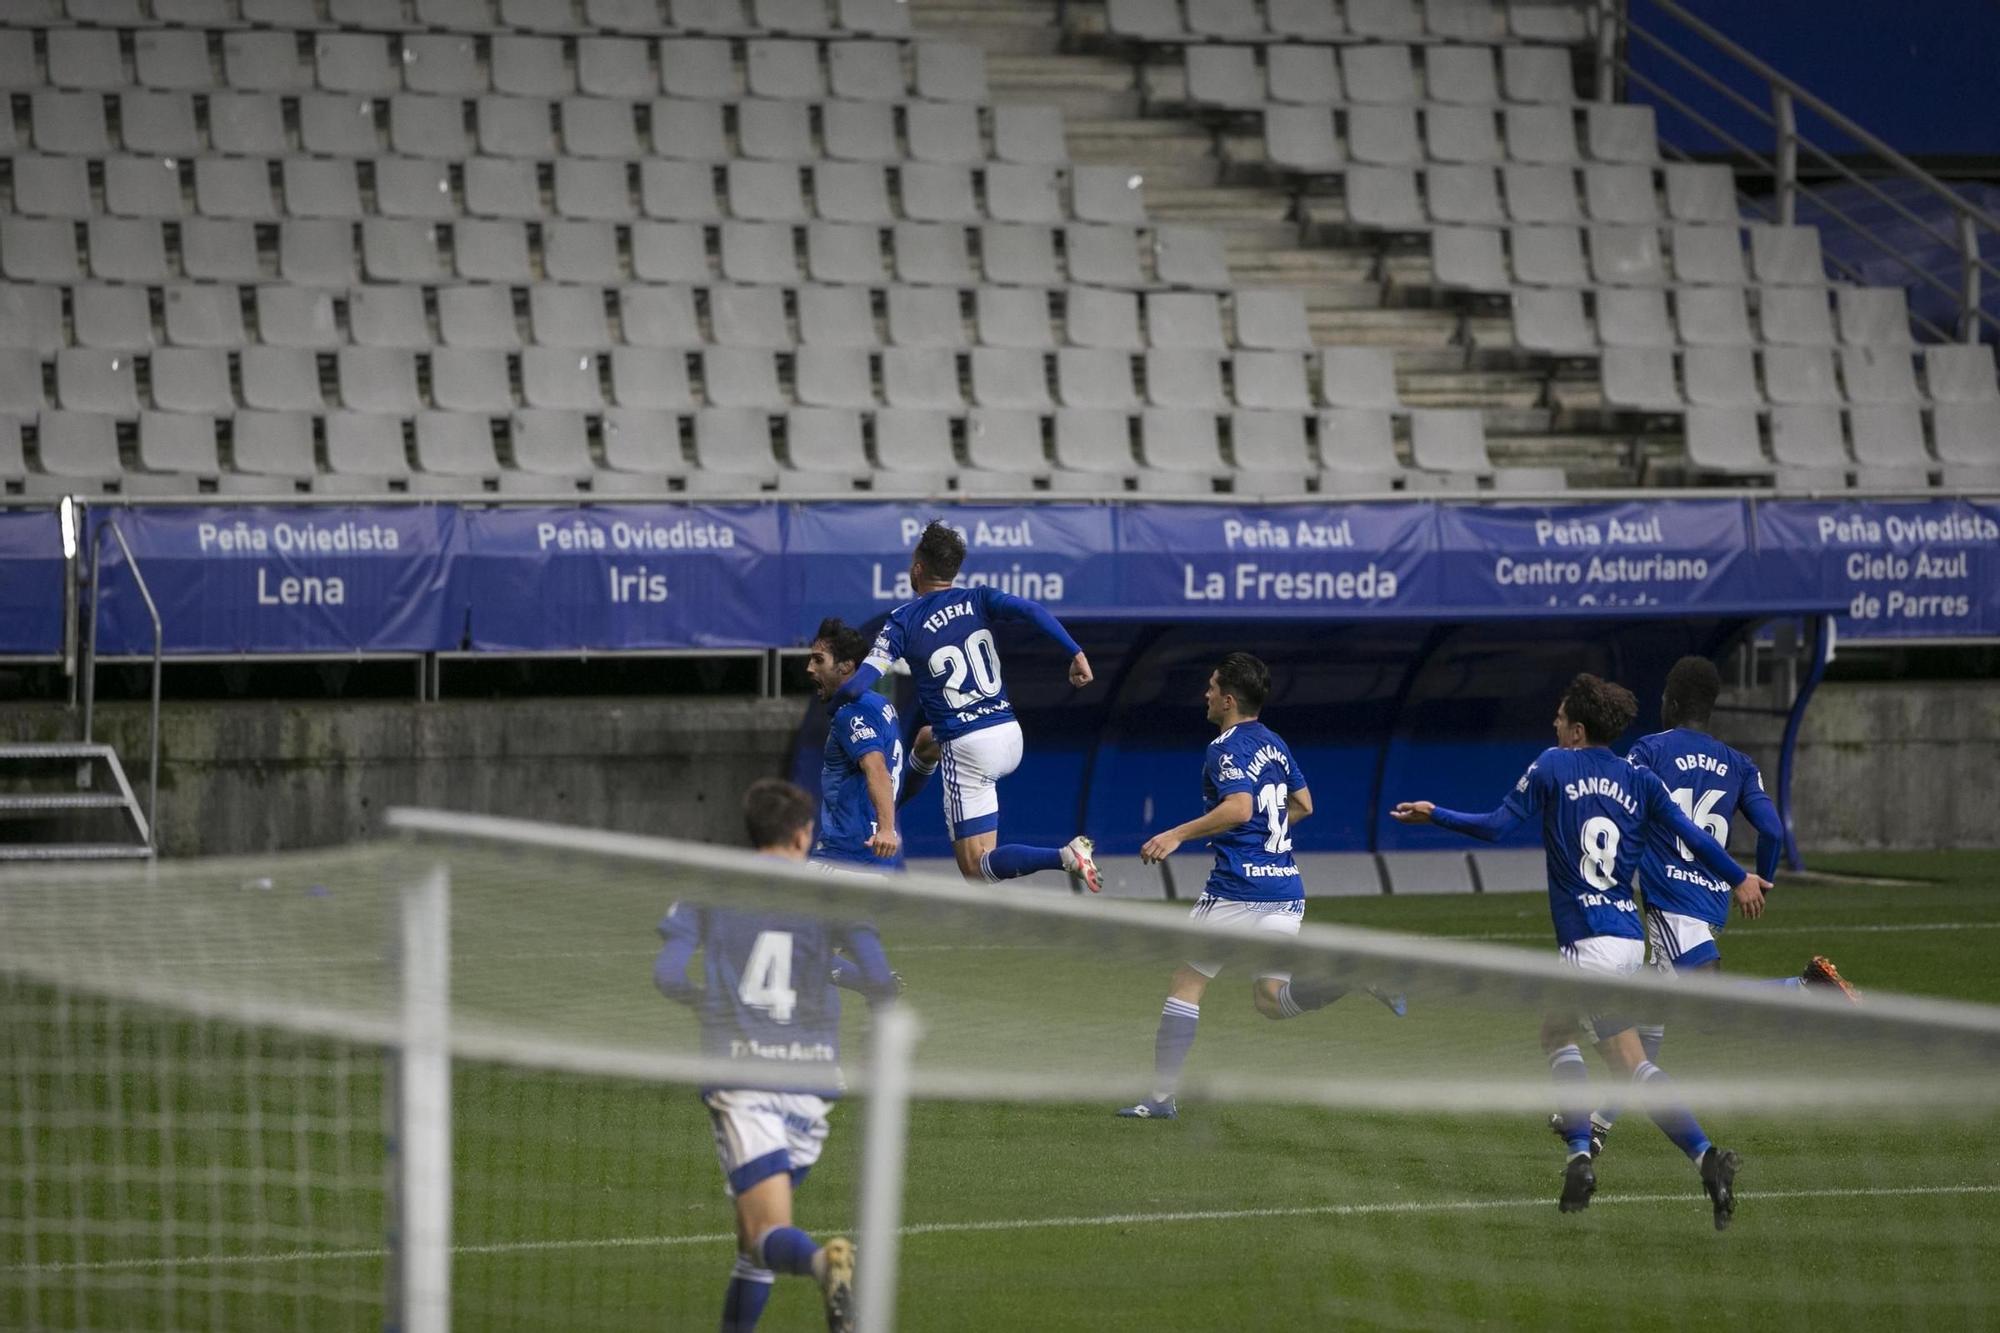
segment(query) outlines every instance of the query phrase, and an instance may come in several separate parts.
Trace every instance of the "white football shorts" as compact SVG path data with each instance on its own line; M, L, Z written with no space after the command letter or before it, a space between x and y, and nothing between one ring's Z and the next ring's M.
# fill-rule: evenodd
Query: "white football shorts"
M818 1095L760 1090L713 1090L706 1095L718 1157L725 1179L725 1190L732 1198L774 1175L787 1173L795 1189L819 1158L829 1132L828 1103Z
M1653 968L1668 973L1719 961L1717 928L1705 920L1682 914L1648 910L1645 915L1645 927Z
M1231 899L1205 892L1190 912L1190 918L1206 925L1238 932L1245 929L1297 936L1303 921L1304 900L1251 901ZM1187 965L1211 980L1221 971L1222 964L1190 960ZM1274 971L1259 974L1259 978L1268 977L1288 981L1291 973Z
M1611 936L1596 936L1583 938L1561 948L1561 956L1566 963L1582 972L1629 977L1638 973L1645 963L1645 941ZM1592 1011L1579 1015L1580 1020L1596 1042L1603 1042L1634 1026L1633 1021L1621 1013L1606 1011Z
M1023 757L1024 737L1017 721L1011 720L941 742L939 767L944 812L950 835L956 840L998 830L997 782L1014 772Z

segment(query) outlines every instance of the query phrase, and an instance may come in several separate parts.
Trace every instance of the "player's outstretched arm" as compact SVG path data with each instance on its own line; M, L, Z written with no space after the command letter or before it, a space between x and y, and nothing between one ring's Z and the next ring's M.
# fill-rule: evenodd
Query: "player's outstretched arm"
M895 785L882 751L870 750L862 755L859 761L875 816L875 828L869 840L870 853L879 859L892 860L900 849L900 839L895 820Z
M1774 880L1785 841L1785 829L1775 803L1764 790L1760 773L1753 765L1748 775L1739 807L1758 835L1756 850L1757 875L1768 881Z
M660 925L663 945L654 963L653 976L657 989L671 1001L692 1004L700 998L702 988L689 982L687 975L688 967L700 945L699 910L674 904Z
M1228 794L1211 811L1200 817L1153 836L1142 846L1140 855L1144 864L1155 864L1164 860L1187 841L1208 838L1235 828L1250 820L1254 812L1254 799L1248 791Z
M1033 600L994 590L988 594L988 615L996 621L1024 621L1033 625L1070 655L1068 677L1073 687L1081 688L1091 683L1095 676L1081 648L1056 617L1041 604Z
M1400 823L1408 825L1429 824L1489 842L1497 841L1518 826L1524 816L1507 804L1485 814L1473 814L1451 810L1426 801L1400 803L1391 810L1391 817Z

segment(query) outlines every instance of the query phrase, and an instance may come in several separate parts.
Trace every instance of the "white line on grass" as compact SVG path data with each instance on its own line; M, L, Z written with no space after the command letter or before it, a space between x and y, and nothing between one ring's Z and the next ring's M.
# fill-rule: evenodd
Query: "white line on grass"
M911 1224L900 1229L903 1236L916 1236L1290 1218L1462 1213L1548 1207L1551 1195L1517 1198L1379 1202L1234 1209L1143 1212ZM35 1274L277 1264L301 1262L383 1259L392 1253L384 1248L352 1248L22 1265L0 1268L0 1274ZM734 1232L535 1240L454 1245L455 1256L475 1256L640 1248L670 1248L734 1242ZM1833 1188L1742 1192L1738 1198L1751 1203L1904 1197L2000 1195L2000 1184L1966 1185ZM1694 1204L1702 1197L1692 1190L1675 1194L1597 1195L1592 1206Z
M1836 923L1812 925L1756 926L1744 927L1741 934L1728 938L1744 938L1768 935L1837 934L1858 933L1900 933L2000 929L2000 921L1940 922L1853 925ZM1484 941L1548 941L1552 932L1543 931L1460 934L1436 936L1443 939Z

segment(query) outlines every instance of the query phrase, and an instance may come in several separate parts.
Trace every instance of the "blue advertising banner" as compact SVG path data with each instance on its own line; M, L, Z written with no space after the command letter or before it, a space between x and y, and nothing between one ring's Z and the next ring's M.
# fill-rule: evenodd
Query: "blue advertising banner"
M469 510L462 515L463 537L456 591L467 611L470 648L497 651L533 651L763 647L782 637L784 580L781 511L771 506L684 507L659 506Z
M1578 506L1441 506L1437 512L1440 537L1439 567L1447 604L1490 612L1494 609L1602 608L1628 610L1747 607L1772 594L1760 588L1743 504L1738 501L1657 501Z
M1118 602L1116 511L1103 506L1053 504L1028 507L953 507L940 515L935 506L879 504L800 505L791 510L785 545L791 633L803 641L826 615L838 615L858 625L914 596L908 577L911 554L927 522L942 515L968 543L962 581L1041 601L1059 614L1113 609Z
M0 510L0 655L25 656L51 656L61 653L64 612L64 558L58 514L52 510L15 512Z
M1757 534L1763 565L1780 586L1809 588L1847 608L1837 621L1839 632L1853 637L1946 638L2000 634L2000 507L1959 500L1906 502L1763 503L1757 506Z
M1116 613L1123 616L1182 617L1213 615L1415 615L1435 604L1439 593L1432 556L1436 542L1434 510L1423 503L1317 507L1133 506L1119 510L1120 592Z
M114 519L137 557L162 619L166 651L181 654L410 652L457 647L463 620L448 592L460 513L452 506L360 507L235 507L98 509L89 515L89 532ZM99 651L110 656L152 652L152 621L114 540L106 538L100 580Z

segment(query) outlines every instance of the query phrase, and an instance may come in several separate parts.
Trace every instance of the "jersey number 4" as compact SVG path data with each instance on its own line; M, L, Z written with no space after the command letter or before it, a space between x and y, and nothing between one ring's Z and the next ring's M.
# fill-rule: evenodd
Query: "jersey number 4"
M1683 788L1670 791L1671 798L1681 811L1706 832L1720 845L1726 845L1730 823L1726 817L1715 813L1715 807L1725 794L1722 790L1713 790L1703 793L1698 803L1692 788ZM1676 844L1681 860L1693 861L1692 852L1684 841L1676 839Z
M954 645L941 646L931 655L928 664L933 676L946 678L943 687L947 705L954 710L970 707L999 693L1002 685L1000 664L992 633L982 628L968 636L962 649ZM969 675L974 689L964 689Z
M1260 789L1257 796L1257 808L1266 815L1268 829L1263 845L1265 852L1274 854L1290 852L1293 844L1289 832L1288 786L1284 784L1269 784Z
M738 989L739 1000L747 1007L764 1011L773 1023L787 1024L791 1021L797 1000L797 992L792 988L793 934L782 931L763 931L757 935L741 976Z

